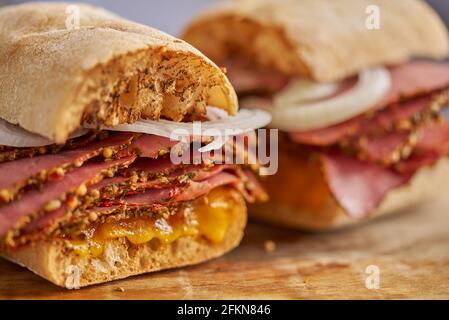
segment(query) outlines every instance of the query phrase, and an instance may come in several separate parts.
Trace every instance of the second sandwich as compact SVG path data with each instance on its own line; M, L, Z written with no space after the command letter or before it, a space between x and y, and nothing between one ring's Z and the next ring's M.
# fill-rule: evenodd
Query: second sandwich
M449 175L449 127L441 111L449 104L449 64L435 61L448 57L449 48L447 29L438 16L423 0L377 0L373 1L343 0L335 1L313 0L250 1L252 0L229 2L202 15L189 26L183 37L228 70L228 74L239 96L242 108L263 107L273 115L271 126L282 131L279 147L279 172L266 178L265 185L270 195L270 203L251 207L253 215L276 224L305 229L322 230L355 223L370 217L392 212L418 203L426 197L446 188Z

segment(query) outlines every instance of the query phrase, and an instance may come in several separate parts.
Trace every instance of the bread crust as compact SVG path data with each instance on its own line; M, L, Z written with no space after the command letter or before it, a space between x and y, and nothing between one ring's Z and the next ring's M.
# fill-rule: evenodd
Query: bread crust
M336 81L358 73L361 70L379 65L399 64L407 61L413 57L424 57L438 59L447 57L449 50L449 37L445 25L431 7L421 0L341 0L337 1L319 0L244 0L231 2L214 8L195 19L186 29L183 38L206 54L215 61L224 61L233 55L255 60L259 65L274 68L288 75L303 75L319 81ZM380 9L380 29L371 30L366 27L366 21L368 17L367 8L374 5Z
M0 13L0 117L12 123L51 139L58 143L64 143L68 135L85 122L101 125L113 125L132 122L140 118L157 120L161 117L181 121L186 114L202 111L208 104L222 108L232 114L237 111L238 105L235 92L222 70L201 53L190 45L158 30L123 19L103 9L83 4L76 4L80 14L80 27L67 30L66 21L72 13L69 3L28 3L19 5L1 7Z
M439 195L447 189L449 178L449 158L446 157L441 159L431 166L424 167L417 172L409 182L410 183L390 191L378 207L364 218L358 219L351 218L338 204L333 198L330 191L320 191L319 200L322 204L320 210L311 210L302 205L278 201L271 199L268 203L249 205L249 217L276 225L300 230L313 231L325 231L337 229L368 221L378 217L396 213L401 211L424 203Z
M71 289L125 278L130 276L200 263L222 255L238 246L243 236L247 218L246 204L241 194L233 192L232 195L237 208L234 213L224 241L219 244L214 244L201 237L182 237L170 244L165 244L150 242L139 245L133 245L124 238L112 240L107 243L104 255L100 258L84 257L77 255L74 251L68 250L63 240L57 239L42 240L31 245L0 253L5 258L29 269L40 276L59 286Z

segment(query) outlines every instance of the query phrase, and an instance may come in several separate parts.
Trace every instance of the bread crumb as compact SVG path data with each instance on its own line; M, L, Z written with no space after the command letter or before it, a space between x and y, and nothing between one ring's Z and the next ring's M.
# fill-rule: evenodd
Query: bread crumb
M115 291L121 292L125 292L125 289L122 287L117 287L116 286Z
M303 277L303 282L306 287L310 282L310 281L309 277Z
M276 246L275 242L271 240L266 240L268 241L265 241L264 245L265 251L270 253L275 251L276 250Z

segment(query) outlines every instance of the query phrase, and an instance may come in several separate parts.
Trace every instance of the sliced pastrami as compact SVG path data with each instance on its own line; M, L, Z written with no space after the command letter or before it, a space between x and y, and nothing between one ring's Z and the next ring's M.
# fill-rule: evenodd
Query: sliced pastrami
M71 166L75 167L78 166L87 160L92 158L100 154L104 147L109 147L117 149L129 143L134 135L127 133L119 133L111 136L103 140L97 141L80 148L56 154L51 154L21 159L0 164L0 189L4 189L9 190L13 188L20 188L26 185L29 178L38 178L45 181L47 176L51 174L51 169Z
M399 174L392 170L373 163L359 160L345 155L333 153L322 153L321 159L326 180L333 195L341 207L353 218L362 218L371 213L381 202L389 191L402 185L408 181L409 177Z
M66 174L62 179L48 182L43 185L42 192L35 190L31 190L23 194L21 198L0 208L0 236L2 236L9 230L15 227L27 217L44 209L44 206L51 201L60 198L67 193L73 191L83 184L90 183L93 181L102 179L102 171L121 166L126 166L133 162L136 157L128 157L110 161L105 161L88 163L81 167Z

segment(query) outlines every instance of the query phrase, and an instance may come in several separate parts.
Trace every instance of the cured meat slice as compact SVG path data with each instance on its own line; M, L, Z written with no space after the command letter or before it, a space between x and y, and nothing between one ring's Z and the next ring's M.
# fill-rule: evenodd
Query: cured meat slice
M100 190L100 199L114 199L127 194L135 194L148 189L158 189L165 188L169 186L180 186L188 183L192 181L202 181L225 170L231 170L235 172L237 168L231 165L216 165L209 168L204 168L198 165L192 165L181 168L177 168L173 171L171 173L155 177L155 178L143 181L131 181L131 179L126 177L115 177L103 180L90 188Z
M401 129L407 129L417 125L412 123L418 120L425 120L431 118L432 114L431 108L433 97L427 96L418 98L402 103L391 106L378 112L373 117L361 116L349 120L340 124L321 129L302 132L295 132L289 133L290 138L297 143L318 146L327 146L348 140L351 137L356 137L362 135L376 134Z
M359 139L358 146L358 156L364 160L379 163L386 165L394 164L398 162L403 158L407 157L411 154L413 145L413 134L409 130L389 133L378 137L370 137Z
M392 170L369 162L363 161L336 153L329 154L323 153L321 157L324 173L331 191L333 195L342 208L353 218L363 218L374 210L384 198L389 191L402 185L408 181L408 177L395 172Z
M387 95L378 106L373 108L373 110L380 110L372 116L373 112L359 116L336 125L325 128L301 132L290 133L290 135L293 141L304 144L320 146L325 146L338 143L349 137L368 133L373 130L389 130L403 126L405 122L416 121L417 116L424 117L421 113L427 109L431 111L432 103L434 99L432 93L445 89L449 87L449 63L441 63L421 61L417 61L390 68L392 87ZM406 125L410 126L410 122Z
M53 200L58 199L68 192L73 191L81 185L96 180L102 180L101 173L105 170L120 166L126 166L133 162L136 157L129 157L111 161L94 162L87 164L69 173L59 180L47 182L43 187L42 192L35 190L31 190L23 195L20 199L0 208L0 236L2 236L9 230L15 227L22 222L27 222L29 216L43 210L46 204Z
M168 138L159 136L153 135L144 134L135 139L131 145L126 149L121 152L121 154L126 155L137 153L141 157L156 158L160 155L169 152L171 147L175 146L180 141L174 141Z
M172 186L161 189L153 189L131 196L125 198L116 203L112 201L112 205L143 206L150 205L157 202L175 202L191 200L205 194L216 187L228 184L234 184L240 181L238 177L229 173L221 172L205 180L198 182L191 181L186 187Z
M145 182L137 183L137 190L141 190L133 195L128 195L125 199L121 199L118 194L111 194L110 198L102 192L100 206L99 208L87 208L87 210L103 213L108 213L112 210L123 208L123 205L136 206L143 206L147 207L157 203L162 205L167 202L173 203L191 200L208 192L218 186L226 184L231 184L243 193L246 198L250 201L255 201L255 199L266 199L266 194L262 187L250 170L241 171L237 174L238 168L232 165L217 165L207 169L197 165L183 168L173 171L170 175L173 179L167 179L167 182L162 182L158 179ZM31 233L37 230L46 228L50 225L55 223L65 215L68 209L65 205L61 208L43 215L27 224L22 230L26 233ZM98 189L103 189L114 184L127 183L129 182L127 177L118 176L111 178L105 179L91 186L89 190ZM180 183L175 179L188 170L195 173L193 179ZM127 188L122 186L116 190L127 190ZM244 185L243 180L247 181L247 189ZM229 173L223 171L232 169ZM169 195L177 195L173 198ZM138 203L131 203L136 200Z
M388 94L380 104L381 107L400 101L400 99L406 99L427 94L449 87L449 63L445 63L426 61L420 61L418 60L390 68L391 79L392 86Z
M421 154L424 153L434 152L440 155L448 154L449 150L449 125L446 121L435 125L425 127L420 133L419 138L417 142L416 148L416 152Z
M110 137L103 140L97 141L80 148L56 154L51 154L21 159L0 164L0 189L17 189L25 186L30 178L38 178L42 181L45 181L48 175L51 174L51 170L55 168L65 168L71 166L73 167L80 166L83 162L100 154L103 148L108 147L118 149L130 142L133 136L132 134L124 133L115 134ZM9 192L12 198L13 191Z

